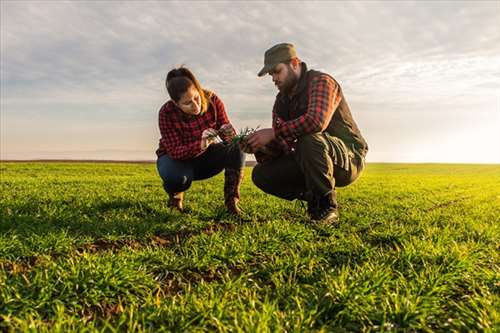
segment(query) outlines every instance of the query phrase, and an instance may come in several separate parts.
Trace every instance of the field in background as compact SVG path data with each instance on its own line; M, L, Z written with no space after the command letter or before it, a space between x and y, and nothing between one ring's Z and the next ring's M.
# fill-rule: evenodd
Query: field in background
M223 175L196 183L186 194L186 205L192 212L187 216L166 209L166 197L153 164L73 163L4 163L0 165L0 331L241 331L265 332L270 331L496 331L500 330L500 165L438 165L370 164L360 180L350 187L339 189L341 223L335 227L309 225L303 205L274 198L259 191L251 182L249 167L242 190L244 219L236 220L225 216L222 201Z

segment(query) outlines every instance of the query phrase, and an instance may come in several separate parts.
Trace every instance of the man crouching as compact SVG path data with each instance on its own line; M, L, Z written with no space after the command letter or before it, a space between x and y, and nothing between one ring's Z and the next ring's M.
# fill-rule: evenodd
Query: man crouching
M368 146L352 116L339 84L330 75L314 70L308 70L306 64L297 57L295 47L291 44L283 43L274 46L265 52L264 66L257 76L269 74L279 91L275 101L272 113L272 128L261 129L250 135L241 147L244 152L254 154L258 163L253 169L252 178L255 185L265 192L289 200L299 199L307 201L309 216L313 222L334 223L338 221L339 217L335 188L349 185L357 179L364 167Z

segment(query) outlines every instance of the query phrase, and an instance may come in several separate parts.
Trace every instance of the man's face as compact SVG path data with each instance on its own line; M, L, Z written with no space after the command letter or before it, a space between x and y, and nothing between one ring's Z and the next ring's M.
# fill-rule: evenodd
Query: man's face
M279 90L280 92L284 93L288 93L296 84L298 80L297 76L294 72L290 64L279 63L269 74L272 78L273 82Z

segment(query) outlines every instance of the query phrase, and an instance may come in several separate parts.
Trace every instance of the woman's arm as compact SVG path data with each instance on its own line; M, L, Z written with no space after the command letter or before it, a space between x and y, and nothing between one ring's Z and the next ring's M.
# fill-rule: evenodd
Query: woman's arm
M162 108L159 113L159 127L161 135L160 143L165 151L172 159L183 160L194 158L202 152L201 140L195 140L188 144L183 144L181 135L182 131L178 127L175 121L168 115L166 110Z

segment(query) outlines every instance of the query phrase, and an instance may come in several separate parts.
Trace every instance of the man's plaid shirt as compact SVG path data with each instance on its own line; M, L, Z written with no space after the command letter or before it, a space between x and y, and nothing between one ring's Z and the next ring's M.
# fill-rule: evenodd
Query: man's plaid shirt
M178 160L189 160L205 152L201 148L201 137L204 130L211 128L219 130L222 125L229 123L223 102L214 93L209 100L209 104L206 112L199 115L189 115L180 110L172 101L169 101L162 106L159 112L159 127L161 135L159 142L159 147L156 152L157 156L167 155L173 159Z
M277 102L275 103L272 114L272 126L274 130L276 138L266 146L269 153L265 154L259 152L255 154L256 158L259 163L270 160L277 156L289 153L295 149L296 139L304 135L320 132L324 131L328 126L334 113L341 101L341 96L338 84L328 74L321 74L311 80L307 88L308 100L307 111L302 115L296 118L286 121L280 118L277 112ZM282 98L289 98L286 96L279 96Z

